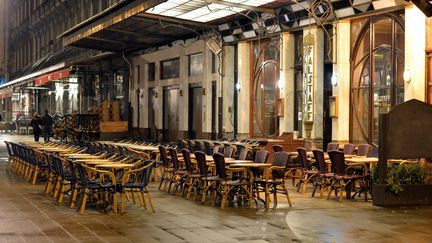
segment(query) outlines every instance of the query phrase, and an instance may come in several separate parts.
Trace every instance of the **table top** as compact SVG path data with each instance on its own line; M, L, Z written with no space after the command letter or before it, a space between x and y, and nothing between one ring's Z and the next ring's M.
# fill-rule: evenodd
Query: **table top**
M104 143L117 146L122 146L127 147L133 149L147 151L157 151L160 150L156 147L152 146L141 145L126 143L113 142L107 141L103 141L103 143Z
M84 163L86 164L90 162L98 162L113 163L109 160L105 159L79 159L75 161L79 163Z
M244 164L249 163L254 163L254 161L250 160L226 160L225 163L228 164L237 164L246 163Z
M105 164L102 164L96 165L96 168L103 168L118 169L122 169L133 168L134 166L134 164L130 164L114 163L109 163Z
M232 164L229 166L234 167L246 167L261 168L270 167L273 165L266 163L235 163L237 164Z
M66 152L71 150L66 148L65 148L49 147L40 147L35 149L51 152Z
M353 163L376 163L378 162L378 158L376 157L364 157L356 156L358 157L346 158L345 160L346 162Z
M82 156L93 156L95 155L84 153L65 153L61 155L67 157Z
M101 159L101 157L100 156L90 155L75 155L71 156L64 156L67 157L71 159Z
M112 162L100 160L101 161L93 160L95 161L90 161L80 162L85 164L88 165L93 165L97 166L98 165L112 163Z

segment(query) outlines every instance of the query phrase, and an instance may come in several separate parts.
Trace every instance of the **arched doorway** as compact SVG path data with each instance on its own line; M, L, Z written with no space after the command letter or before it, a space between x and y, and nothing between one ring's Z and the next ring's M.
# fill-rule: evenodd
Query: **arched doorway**
M379 114L388 112L392 106L403 102L404 98L404 84L403 80L404 62L404 21L401 15L391 14L384 14L377 16L373 16L365 19L354 21L351 26L351 38L355 41L352 47L351 64L351 103L350 140L354 143L363 143L378 144L378 122Z
M279 135L279 118L277 114L279 94L279 89L278 85L280 70L280 65L279 61L280 55L279 45L280 45L279 39L253 41L252 44L251 59L253 62L253 66L252 85L251 90L253 91L251 94L251 129L250 133L254 135L269 137L274 137Z

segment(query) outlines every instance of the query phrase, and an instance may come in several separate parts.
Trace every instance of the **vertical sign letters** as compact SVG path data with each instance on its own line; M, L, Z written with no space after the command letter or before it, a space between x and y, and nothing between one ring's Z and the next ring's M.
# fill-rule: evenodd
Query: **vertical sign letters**
M314 99L313 94L313 89L314 81L313 83L314 75L314 37L310 34L305 36L303 46L303 76L304 94L303 121L312 122L313 120L313 104L314 106L313 99Z

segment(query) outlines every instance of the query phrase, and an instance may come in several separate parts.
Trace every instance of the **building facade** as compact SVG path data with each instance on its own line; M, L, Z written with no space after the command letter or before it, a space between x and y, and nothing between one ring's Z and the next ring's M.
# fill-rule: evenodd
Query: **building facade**
M8 47L6 57L8 61L6 66L7 82L2 84L2 90L6 90L4 98L8 103L6 121L13 120L18 111L29 117L35 111L42 113L47 110L52 114L68 114L75 111L82 112L95 103L100 103L101 99L93 99L93 97L114 98L116 80L123 80L124 68L123 62L118 66L116 59L110 60L103 60L103 52L87 49L63 46L62 39L58 37L65 31L98 14L113 8L122 1L114 0L107 1L103 0L80 1L60 0L29 0L27 1L2 1L6 5L1 9L8 13L12 13L6 19ZM95 88L102 93L95 94ZM98 62L91 62L96 59L102 59ZM110 87L106 89L103 84ZM98 80L105 80L103 83ZM124 95L116 95L120 97Z
M186 10L176 3L152 1L43 1L14 2L11 6L18 14L12 19L10 41L15 44L10 48L8 71L13 79L64 61L64 68L76 67L68 75L66 82L48 82L43 84L45 91L14 87L12 94L29 93L23 104L70 112L76 109L83 112L89 107L104 100L121 99L124 107L130 106L132 111L127 117L137 137L168 142L179 138L260 137L274 138L284 133L293 133L297 138L305 139L307 148L324 148L328 142L378 144L379 114L388 112L393 106L413 98L431 103L431 39L431 20L415 5L406 1L369 0L365 1L337 1L299 1L295 3L267 1L259 6L252 6L246 1L236 7L224 2L219 6L201 6L207 17L193 15L199 10ZM43 14L40 9L54 9ZM65 15L59 15L57 11L65 11Z

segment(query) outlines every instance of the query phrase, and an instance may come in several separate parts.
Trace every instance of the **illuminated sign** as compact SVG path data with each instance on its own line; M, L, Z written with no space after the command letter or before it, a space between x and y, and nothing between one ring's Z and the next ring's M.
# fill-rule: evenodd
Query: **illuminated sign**
M314 86L313 78L314 74L314 36L310 35L305 36L303 46L303 84L304 86L303 121L313 122L313 105L314 98L313 94Z

